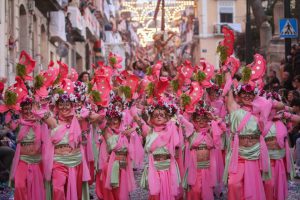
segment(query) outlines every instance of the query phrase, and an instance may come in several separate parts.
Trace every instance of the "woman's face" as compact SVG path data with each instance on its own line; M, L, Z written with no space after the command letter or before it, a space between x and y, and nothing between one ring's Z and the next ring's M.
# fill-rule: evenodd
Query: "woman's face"
M211 90L209 93L210 100L213 101L217 100L220 96L220 94L215 90Z
M116 117L111 119L110 120L109 122L111 127L114 128L119 128L121 121L121 119Z
M29 104L22 106L21 113L24 119L31 120L35 119L34 118L34 116L32 112L32 104Z
M77 109L81 108L83 104L81 103L83 102L79 101L74 104L74 105L76 109Z
M242 104L245 105L252 105L253 99L254 101L255 95L253 93L249 93L245 92L242 91L239 95L239 99Z
M294 98L294 97L292 92L289 92L287 96L287 99L290 103Z
M123 106L121 102L117 101L114 103L113 104L114 106L120 108L118 109L123 110Z
M209 122L209 118L205 115L198 115L194 117L193 120L193 124L195 127L196 128L203 128L207 127Z
M58 102L58 106L57 104L59 115L63 117L70 117L72 114L72 103L69 101L65 102Z
M155 109L151 116L151 122L152 124L157 126L166 124L168 120L169 116L167 114L165 110L161 109Z

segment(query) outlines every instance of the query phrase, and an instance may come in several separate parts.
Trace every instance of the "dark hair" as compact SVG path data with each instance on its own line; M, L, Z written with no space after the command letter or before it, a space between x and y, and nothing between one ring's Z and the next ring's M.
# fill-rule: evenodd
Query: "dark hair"
M89 81L90 79L90 75L87 71L83 71L85 72L82 72L79 76L78 80L82 82L83 76L87 74L89 77Z
M300 81L300 75L298 75L294 77L294 82L296 79L299 83Z
M294 106L300 107L300 98L296 98L292 100L291 104L292 108Z
M296 98L300 98L300 95L298 91L296 90L290 90L289 93L292 93L295 99Z

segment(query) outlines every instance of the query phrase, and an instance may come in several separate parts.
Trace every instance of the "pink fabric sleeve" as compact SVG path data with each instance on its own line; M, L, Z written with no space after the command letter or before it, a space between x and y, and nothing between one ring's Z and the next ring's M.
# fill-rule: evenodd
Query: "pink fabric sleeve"
M179 115L178 118L180 122L184 127L184 133L186 137L188 137L193 133L194 129L194 127L192 123L186 119L183 115Z
M230 89L233 81L231 77L229 77L225 84L225 87L224 85L222 96L226 96Z

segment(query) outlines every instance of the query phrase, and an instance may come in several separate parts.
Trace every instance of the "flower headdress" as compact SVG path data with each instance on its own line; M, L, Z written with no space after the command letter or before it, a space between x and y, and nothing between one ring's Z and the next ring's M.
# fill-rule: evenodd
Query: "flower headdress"
M282 97L278 93L273 91L274 92L266 92L265 90L261 90L259 93L259 96L265 97L266 99L270 99L278 101L282 102L280 101L282 101Z
M110 119L117 118L122 118L123 115L121 110L119 108L112 105L110 106L109 106L106 112L106 118Z
M27 96L21 101L20 106L22 107L26 105L32 104L34 101L34 100L31 96Z
M254 93L252 94L257 95L259 93L259 89L256 87L250 84L239 84L237 88L234 91L235 95L237 95L242 92L250 93Z
M77 82L74 82L74 93L76 97L77 101L79 101L83 102L87 99L86 96L87 91L88 93L88 88L85 83L79 81L75 81Z
M213 114L214 108L210 107L209 105L205 103L205 101L200 100L196 106L196 107L193 113L193 116L207 116L211 114L212 112Z
M51 92L53 97L52 99L52 103L54 104L59 101L65 102L69 101L74 102L74 103L78 101L78 99L74 93L74 84L71 80L67 79L64 79L61 84L62 85L53 87L52 92Z
M160 100L156 101L155 101L151 104L147 106L146 110L145 110L148 115L151 115L154 111L155 109L159 109L166 110L166 112L170 115L174 115L177 111L178 109L175 104L169 104L166 102L164 102Z
M128 106L128 103L125 98L123 98L115 93L116 92L111 91L110 96L110 104L109 104L110 106L117 102L120 102L123 106L124 107Z

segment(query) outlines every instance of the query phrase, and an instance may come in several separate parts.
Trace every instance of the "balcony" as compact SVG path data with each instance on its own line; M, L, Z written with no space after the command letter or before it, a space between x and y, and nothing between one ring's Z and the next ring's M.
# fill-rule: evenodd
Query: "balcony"
M237 32L241 33L242 31L242 29L241 24L237 23L222 23L218 24L215 24L213 28L214 28L213 31L213 32L215 36L219 36L223 35L222 31L222 27L225 26L227 26L236 32Z
M57 11L53 12L50 12L50 19L49 28L50 36L50 40L52 43L59 42L66 42L66 26L64 12L62 11Z
M69 13L68 17L66 21L67 31L67 40L72 43L75 42L81 42L85 41L86 35L85 25L84 20L79 9L78 8L73 6L69 6L68 9L68 13Z
M98 39L99 39L100 30L100 26L98 21L96 17L93 15L89 9L90 8L86 8L84 11L84 15L83 17L85 21L86 27L86 35L90 40L95 41Z
M58 11L62 9L63 2L65 2L65 0L35 0L35 5L41 12L45 16L46 16L48 12L54 11Z

